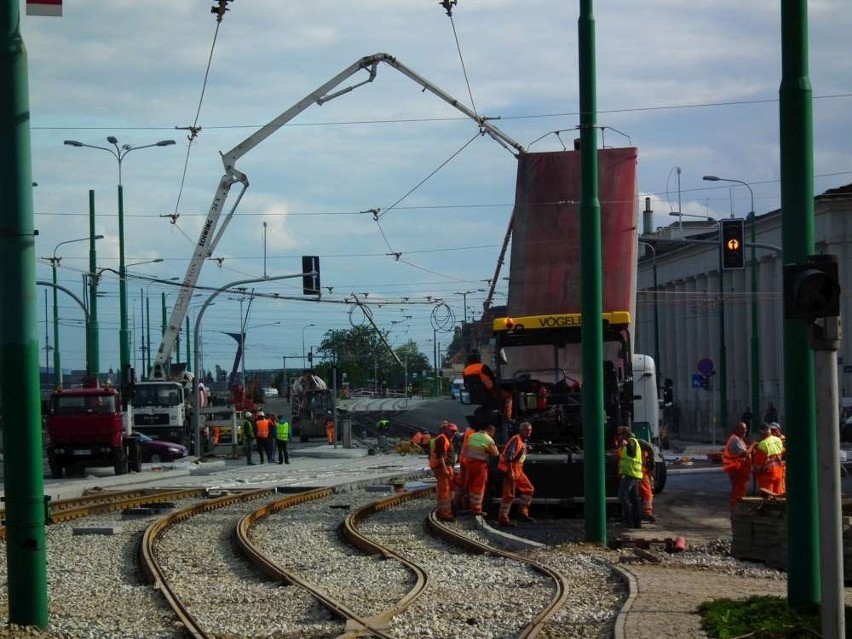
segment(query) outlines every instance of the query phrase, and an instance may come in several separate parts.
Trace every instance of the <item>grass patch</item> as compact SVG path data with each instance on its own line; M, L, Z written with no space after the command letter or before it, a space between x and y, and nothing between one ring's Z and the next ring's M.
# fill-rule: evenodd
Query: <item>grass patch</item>
M765 596L753 596L743 600L721 599L703 603L698 607L702 628L710 637L721 639L814 639L822 636L820 628L820 612L818 606L808 610L793 610L788 607L786 598ZM852 619L852 608L846 606L845 613L846 637L852 638L850 623Z

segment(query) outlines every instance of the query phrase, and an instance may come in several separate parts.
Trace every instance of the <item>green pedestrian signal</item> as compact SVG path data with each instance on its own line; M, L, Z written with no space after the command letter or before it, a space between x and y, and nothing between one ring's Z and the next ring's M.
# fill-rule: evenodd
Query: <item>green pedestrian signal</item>
M733 269L741 269L745 267L744 224L744 219L723 219L721 222L721 236L722 268L726 270Z

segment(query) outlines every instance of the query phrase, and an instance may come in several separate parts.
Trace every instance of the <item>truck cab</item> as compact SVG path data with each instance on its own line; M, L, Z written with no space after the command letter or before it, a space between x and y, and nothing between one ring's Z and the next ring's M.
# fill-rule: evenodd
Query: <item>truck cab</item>
M51 394L47 424L47 450L48 462L52 477L61 478L63 473L72 474L82 473L87 466L113 466L115 474L125 474L130 470L139 471L141 467L141 455L138 438L125 428L120 395L114 387L97 387L58 389Z

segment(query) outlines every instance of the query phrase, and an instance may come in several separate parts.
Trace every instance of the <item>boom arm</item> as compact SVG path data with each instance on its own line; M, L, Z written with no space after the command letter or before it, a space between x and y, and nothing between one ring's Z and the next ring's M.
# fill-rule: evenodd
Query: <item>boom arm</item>
M150 379L166 379L166 367L185 316L204 261L210 257L232 218L237 206L249 185L247 177L235 168L235 163L244 155L313 104L321 105L375 79L379 62L387 64L477 122L480 130L517 155L525 153L525 148L488 122L488 118L478 115L452 96L444 92L388 54L378 53L358 60L255 132L222 156L225 171L221 178L186 272L180 291L154 360L150 374ZM222 221L221 228L217 227L231 188L237 182L241 183L242 188ZM362 81L330 93L337 86L361 70L366 70L369 75Z

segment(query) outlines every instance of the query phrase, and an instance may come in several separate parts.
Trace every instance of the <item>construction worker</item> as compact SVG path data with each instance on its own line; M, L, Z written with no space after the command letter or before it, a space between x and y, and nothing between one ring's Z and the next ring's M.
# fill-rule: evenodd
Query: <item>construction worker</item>
M515 526L509 518L511 507L515 500L516 491L520 493L517 518L522 521L533 522L534 520L529 514L529 508L535 489L524 472L523 466L528 450L528 441L532 431L532 426L530 422L521 422L519 432L510 439L500 456L498 464L498 470L503 473L502 494L499 512L498 525L507 526Z
M475 516L487 516L487 512L483 512L483 504L487 487L488 471L488 458L498 456L499 452L493 438L496 429L494 424L488 424L472 434L468 440L466 450L467 461L466 466L466 489L469 497L471 514Z
M745 496L752 471L752 452L755 446L754 442L750 444L745 440L748 430L748 422L740 421L735 427L728 439L722 453L722 464L724 472L728 474L731 484L730 507L731 513L735 510L737 503Z
M254 445L255 431L255 426L251 412L246 411L244 414L244 419L241 428L241 434L246 453L247 465L254 465L252 458L252 449Z
M641 511L638 493L638 484L642 477L642 451L639 442L634 436L630 428L622 425L617 431L618 451L618 469L619 481L618 496L622 506L623 522L628 526L634 528L641 528Z
M464 386L468 391L472 403L480 405L486 410L500 409L501 401L499 391L496 386L496 381L493 371L486 365L482 363L480 354L476 351L472 351L467 359L467 365L463 371Z
M258 411L255 423L255 434L257 445L257 449L261 464L264 464L264 457L268 452L268 441L269 437L270 423L263 411ZM271 462L273 460L269 459L267 460Z
M390 426L390 422L387 418L383 417L378 420L376 425L377 433L377 447L381 452L386 453L388 452L387 439L387 435Z
M761 438L754 451L754 470L758 486L761 492L770 496L783 495L785 490L785 463L783 458L784 448L782 441L777 437L771 434L771 430L769 424L763 424L760 430Z
M467 463L467 444L470 438L475 432L474 428L468 426L460 439L459 451L458 456L459 468L458 472L454 474L453 504L455 512L461 512L469 510L469 498L466 485L467 479L467 473L466 469Z
M653 449L649 443L641 439L637 439L642 450L642 477L637 486L642 510L642 520L653 523L656 521L653 514L654 482L652 472L654 468L654 453Z
M331 411L327 411L325 421L325 432L328 445L334 445L336 436L334 420Z
M452 439L458 429L456 425L446 422L439 434L431 443L429 450L429 465L436 479L437 487L437 500L436 517L442 521L454 521L452 506L453 486Z
M276 425L276 437L275 441L278 455L278 464L284 463L289 464L289 457L288 444L290 437L290 427L289 422L285 420L283 416L279 416Z
M780 425L776 422L770 422L769 425L771 434L780 440L783 448L782 459L784 462L784 472L782 478L781 492L786 494L786 438Z

